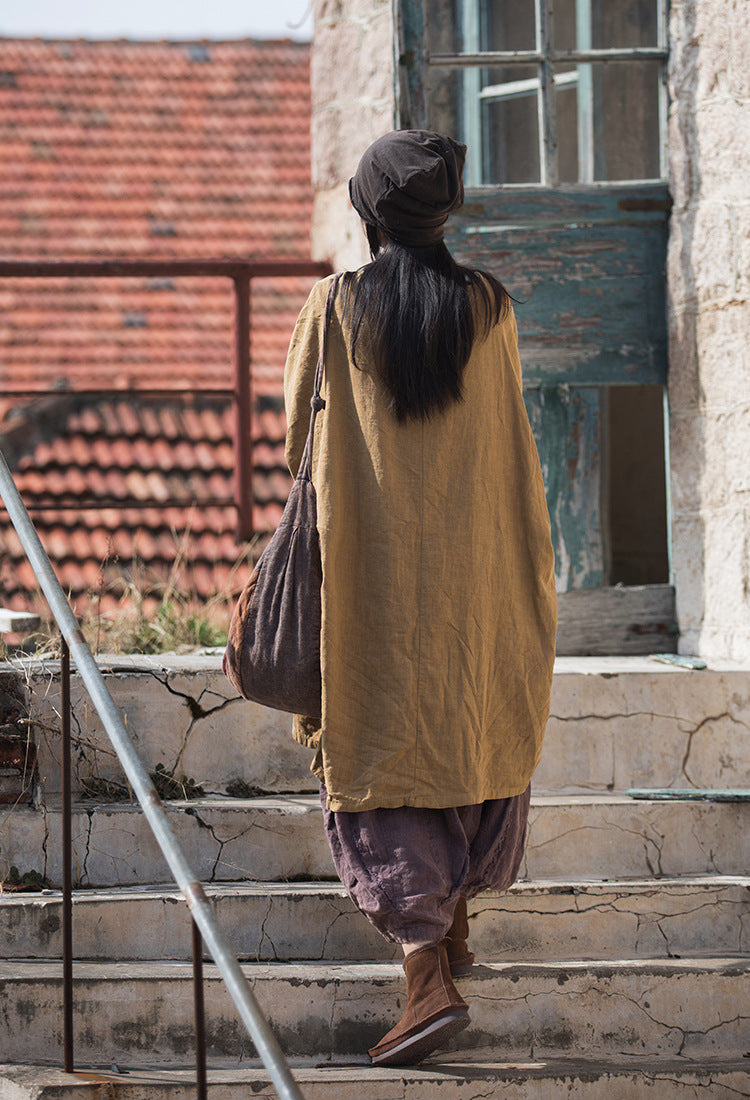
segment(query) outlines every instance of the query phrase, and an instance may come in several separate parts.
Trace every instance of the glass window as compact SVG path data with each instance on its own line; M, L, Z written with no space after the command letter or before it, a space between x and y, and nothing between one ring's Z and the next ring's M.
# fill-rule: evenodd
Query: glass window
M493 0L425 0L428 53L427 78L429 125L458 136L469 148L466 170L466 184L546 184L659 179L662 175L662 143L666 114L666 0L550 0Z

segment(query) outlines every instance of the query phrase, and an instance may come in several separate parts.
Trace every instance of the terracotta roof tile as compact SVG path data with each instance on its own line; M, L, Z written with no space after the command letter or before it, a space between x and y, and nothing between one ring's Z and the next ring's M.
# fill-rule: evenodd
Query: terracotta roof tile
M39 399L0 422L0 446L11 459L17 483L65 588L71 592L80 613L102 585L113 607L120 597L107 592L117 576L133 571L140 558L148 575L140 582L156 601L176 560L180 539L186 539L188 550L179 581L203 600L224 589L231 574L236 589L247 575L249 566L231 573L245 548L236 538L236 508L225 503L233 497L233 450L229 433L231 415L227 399L193 394L176 406L175 399L114 395L105 398L78 396ZM254 446L264 463L254 471L255 529L268 532L276 527L290 483L283 456L285 424L282 412L265 409L254 423L264 429L264 441ZM14 531L0 512L0 601L15 607L34 606L34 583ZM188 422L194 430L192 438L181 437L171 446L163 437L164 426L180 434ZM90 503L90 509L60 507ZM110 508L111 501L119 501L126 507Z
M309 172L309 47L291 42L141 43L0 39L0 70L9 75L0 85L0 254L7 258L138 257L308 257L312 193ZM200 396L200 387L229 388L233 357L233 294L226 279L146 279L0 279L0 390L27 387L49 392L61 379L79 388L120 390L103 398L46 395L15 411L7 398L0 402L0 440L63 583L82 609L92 588L115 604L121 596L106 593L118 575L139 575L149 598L158 599L184 539L190 549L180 567L180 583L204 598L247 575L234 566L246 548L237 543L233 488L233 414L227 398ZM283 459L282 367L291 330L312 282L311 278L255 279L251 289L255 527L263 532L276 528L290 483ZM0 513L0 600L12 606L30 606L37 586L12 529ZM131 392L139 387L188 388L188 395L168 401Z
M312 193L309 170L309 46L287 41L241 41L206 44L206 61L192 60L190 43L53 41L0 39L0 69L9 75L0 89L0 248L4 257L149 256L308 257ZM176 364L186 384L227 386L232 362L232 295L225 280L60 280L0 281L0 385L47 388L60 376L80 385L174 385ZM291 326L309 287L310 279L259 282L253 289L255 384L276 389Z

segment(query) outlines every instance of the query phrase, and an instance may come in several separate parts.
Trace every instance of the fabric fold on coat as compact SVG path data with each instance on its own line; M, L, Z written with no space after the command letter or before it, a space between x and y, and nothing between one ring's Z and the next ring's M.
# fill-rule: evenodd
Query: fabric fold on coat
M388 408L388 396L362 345L353 365L343 290L337 297L327 339L323 392L327 405L318 418L313 459L323 573L321 646L322 720L295 718L294 737L316 748L313 770L328 792L328 809L345 811L404 806L441 807L472 805L525 792L539 759L549 707L556 629L554 559L539 459L524 405L515 320L512 311L476 344L463 374L464 399L428 420L398 423ZM314 286L294 330L285 371L288 464L294 475L302 457L330 276Z

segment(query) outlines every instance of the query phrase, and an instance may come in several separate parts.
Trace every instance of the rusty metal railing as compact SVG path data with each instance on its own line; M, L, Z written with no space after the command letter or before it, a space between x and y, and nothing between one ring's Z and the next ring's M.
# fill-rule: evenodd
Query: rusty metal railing
M70 680L71 655L170 869L190 909L193 932L193 972L196 1030L197 1100L205 1100L207 1091L202 974L202 941L207 946L278 1093L282 1100L304 1100L301 1091L236 959L217 924L209 900L191 868L175 836L166 811L147 772L137 754L120 715L44 549L3 455L0 451L0 494L59 628L62 640L61 659L63 754L63 979L64 995L63 1018L63 1058L65 1072L74 1072L72 892L72 834Z
M237 509L237 531L240 542L249 539L253 533L251 407L252 399L250 362L251 306L250 288L253 278L308 276L323 276L331 271L329 263L303 260L251 261L211 259L161 260L102 259L98 260L50 260L40 261L0 260L0 277L16 278L91 277L224 277L232 280L235 300L235 344L232 387L227 389L207 388L195 392L232 398L234 410L234 503ZM5 387L3 398L70 394L81 395L94 391L71 388L47 390ZM169 390L140 387L131 391L99 390L94 392L153 397L157 395L185 393L177 387ZM95 501L85 506L99 507L112 506L105 502ZM176 502L160 501L152 506L165 507ZM143 506L143 500L132 502L132 506ZM80 510L84 505L80 502L74 506Z

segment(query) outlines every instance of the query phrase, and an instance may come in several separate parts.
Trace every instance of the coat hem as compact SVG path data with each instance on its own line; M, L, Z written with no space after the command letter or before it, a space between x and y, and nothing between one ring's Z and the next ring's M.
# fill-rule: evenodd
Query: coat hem
M390 799L372 795L357 799L327 795L326 808L333 812L358 812L379 809L394 809L404 806L428 809L442 809L479 804L485 801L509 798L524 793L530 784L531 776L508 786L483 790L477 793L464 791L457 795L446 795L443 799L428 800L416 802L397 798ZM322 767L313 769L320 782L325 785Z

